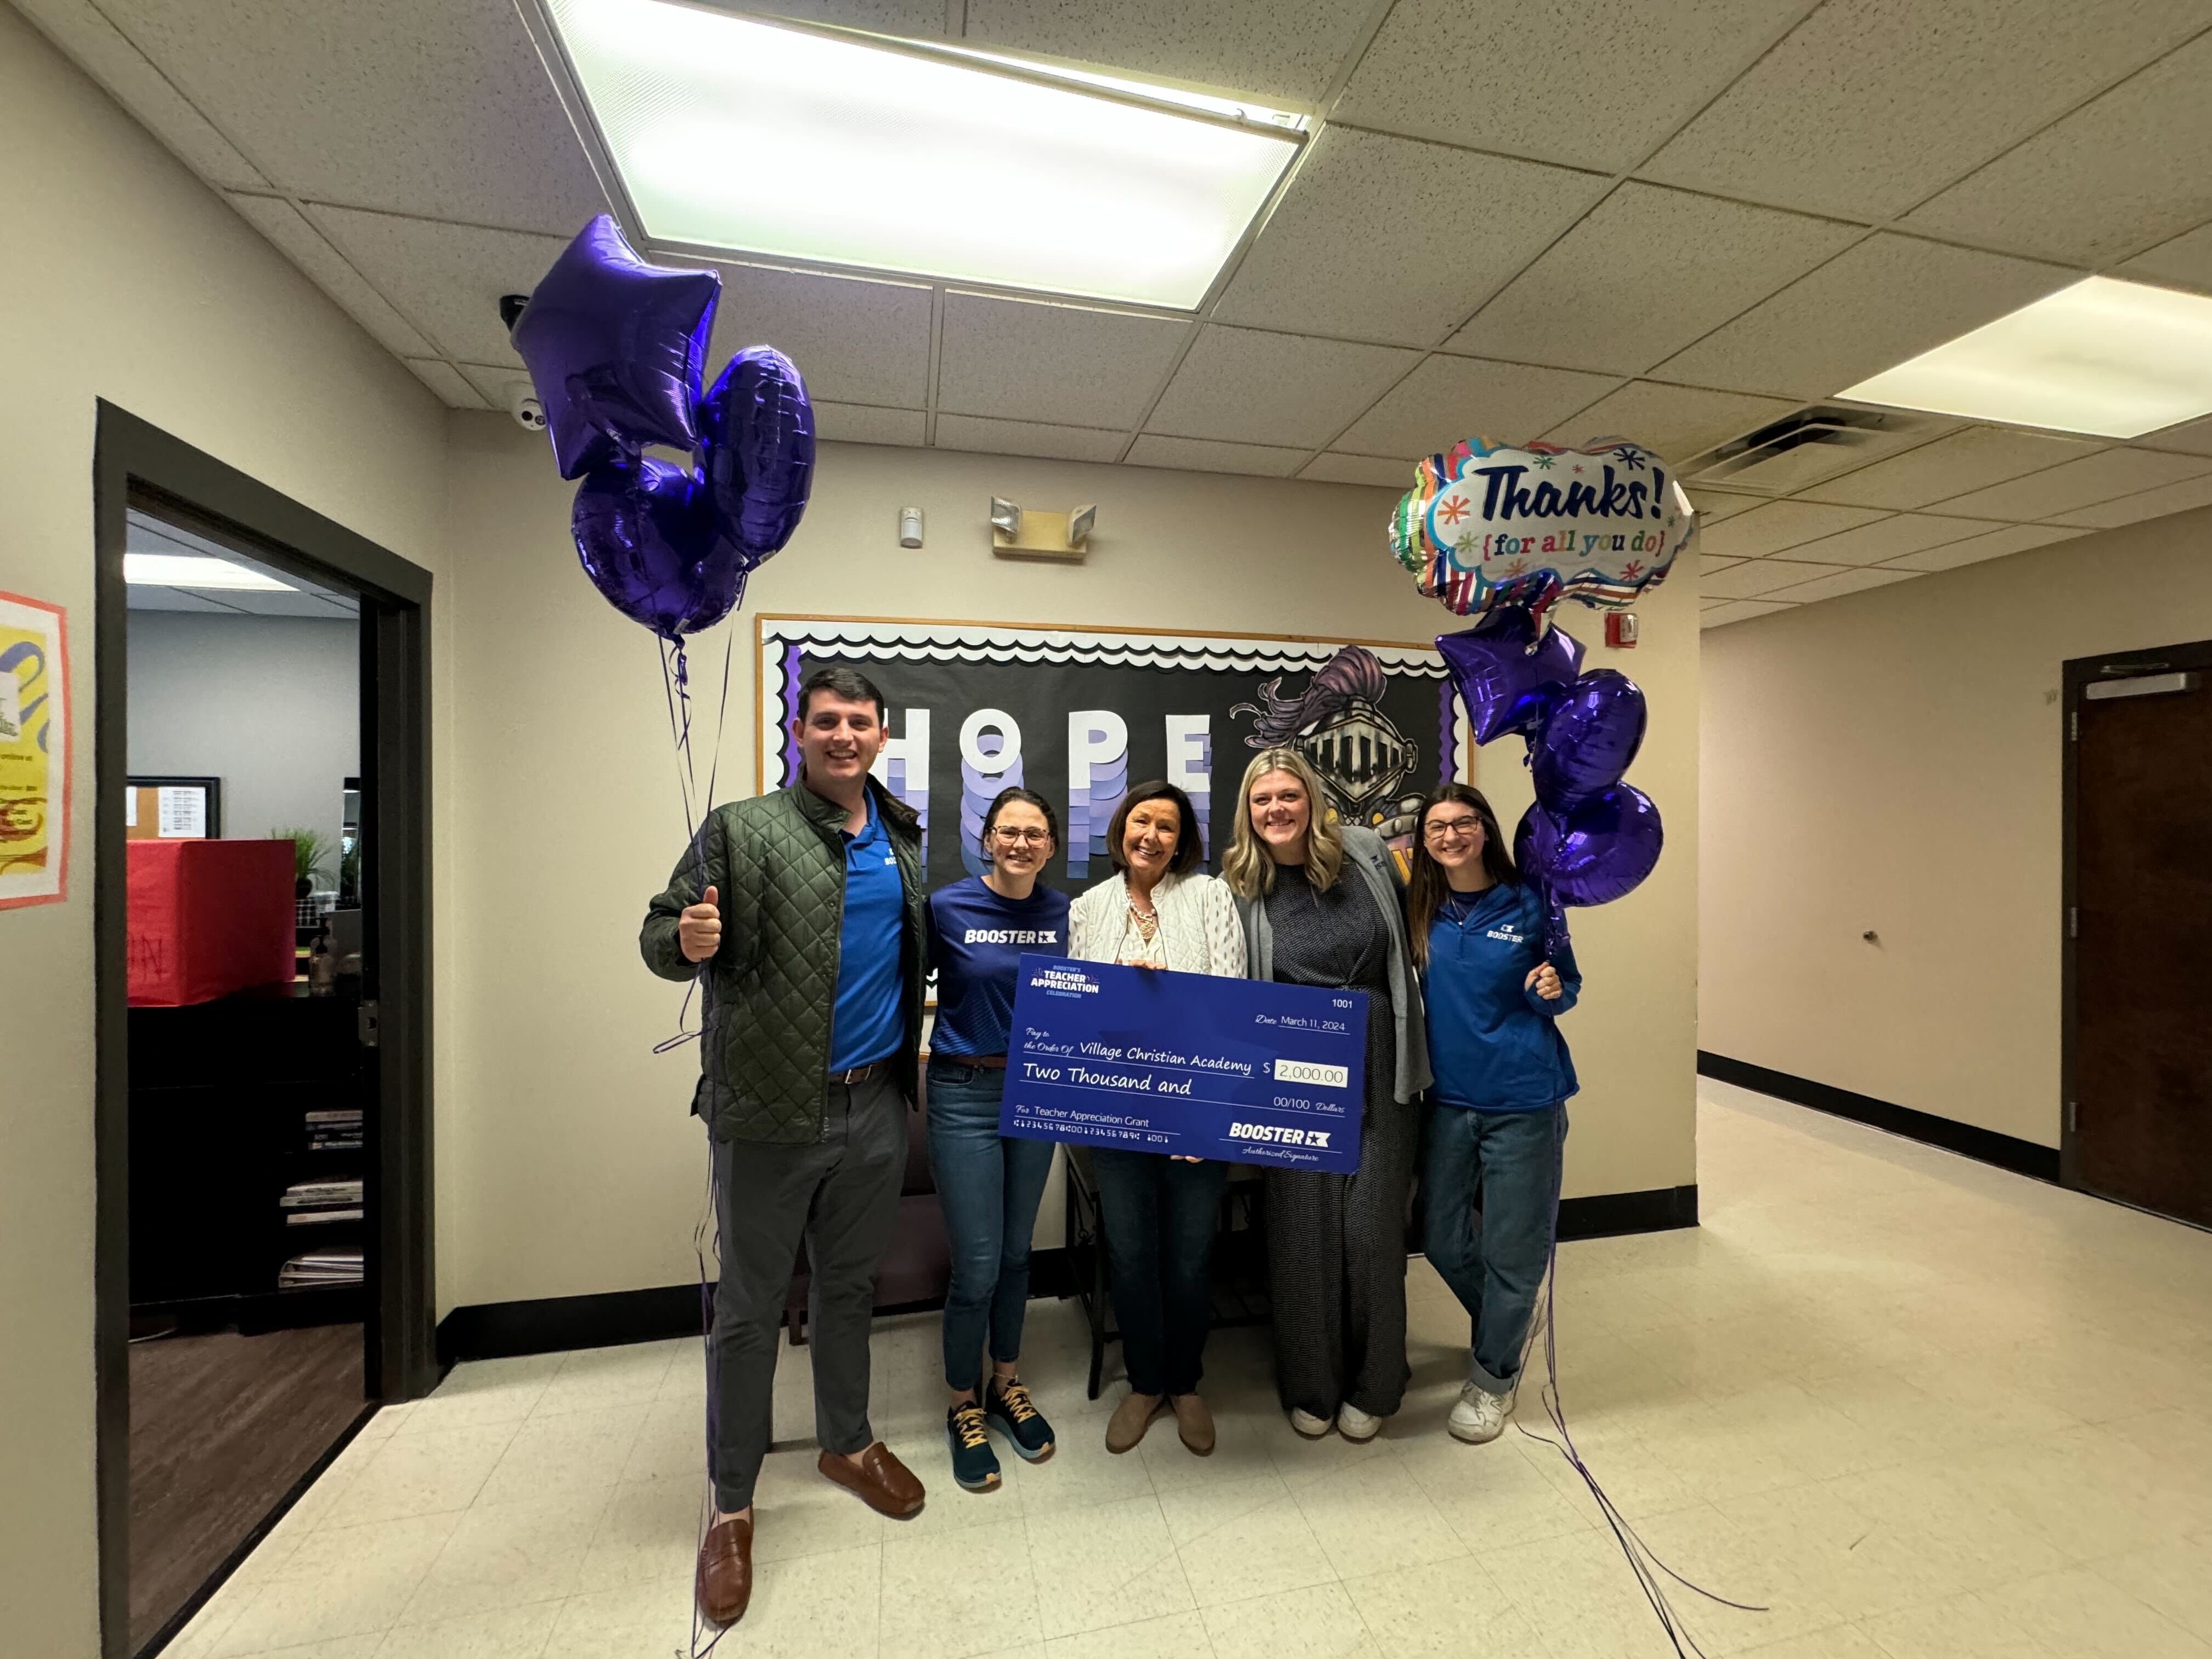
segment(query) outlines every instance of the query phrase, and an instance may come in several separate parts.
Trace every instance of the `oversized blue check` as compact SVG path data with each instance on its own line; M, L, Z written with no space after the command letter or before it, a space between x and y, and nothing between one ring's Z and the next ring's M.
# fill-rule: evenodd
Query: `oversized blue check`
M1024 954L1019 964L1000 1128L1003 1133L1136 1151L1348 1173L1359 1166L1367 999L1364 994Z

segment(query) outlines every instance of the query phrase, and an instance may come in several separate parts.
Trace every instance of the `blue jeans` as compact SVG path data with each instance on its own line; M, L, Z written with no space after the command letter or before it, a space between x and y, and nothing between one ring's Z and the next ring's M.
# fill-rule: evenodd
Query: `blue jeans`
M1472 1316L1469 1379L1490 1394L1510 1394L1517 1380L1536 1299L1549 1259L1567 1117L1563 1102L1536 1110L1486 1112L1439 1103L1431 1107L1422 1173L1421 1218L1425 1255ZM1480 1194L1480 1232L1473 1212Z
M928 1064L926 1096L928 1155L950 1243L951 1273L942 1322L945 1370L948 1387L957 1389L979 1388L985 1340L994 1359L1011 1362L1019 1356L1030 1283L1032 1234L1055 1149L1053 1141L1000 1135L1004 1068L975 1066L950 1055L933 1056Z
M1131 1390L1141 1395L1181 1395L1196 1390L1212 1314L1211 1257L1228 1170L1223 1162L1179 1162L1163 1155L1096 1147L1091 1153L1107 1252L1110 1290Z

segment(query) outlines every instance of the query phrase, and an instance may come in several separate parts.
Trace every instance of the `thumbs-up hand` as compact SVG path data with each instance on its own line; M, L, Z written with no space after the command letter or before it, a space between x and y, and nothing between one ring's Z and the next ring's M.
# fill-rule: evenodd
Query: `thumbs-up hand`
M701 902L686 908L680 914L678 932L680 949L687 960L696 963L714 955L718 951L721 930L717 888L708 885Z

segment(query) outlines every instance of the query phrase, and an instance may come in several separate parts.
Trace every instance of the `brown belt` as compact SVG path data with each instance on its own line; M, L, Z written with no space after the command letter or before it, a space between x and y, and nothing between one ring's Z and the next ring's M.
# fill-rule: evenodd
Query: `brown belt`
M986 1069L1005 1069L1007 1065L1007 1057L1004 1054L989 1055L947 1056L956 1061L963 1060L975 1066Z
M872 1081L888 1073L890 1061L880 1060L842 1072L830 1072L826 1079L829 1084L854 1086Z

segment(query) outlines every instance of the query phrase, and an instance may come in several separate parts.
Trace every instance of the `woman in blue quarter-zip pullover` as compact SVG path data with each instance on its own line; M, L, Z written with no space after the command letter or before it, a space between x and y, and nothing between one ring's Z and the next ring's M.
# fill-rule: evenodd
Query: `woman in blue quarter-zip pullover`
M1553 963L1543 957L1544 905L1535 890L1522 883L1486 797L1470 786L1455 783L1439 787L1424 805L1407 890L1408 935L1425 977L1431 1083L1422 1172L1421 1223L1425 1255L1469 1312L1473 1326L1468 1381L1448 1419L1451 1435L1472 1444L1495 1439L1510 1413L1535 1303L1549 1256L1566 1119L1565 1101L1578 1087L1567 1047L1554 1022L1577 1003L1581 979L1571 959Z

